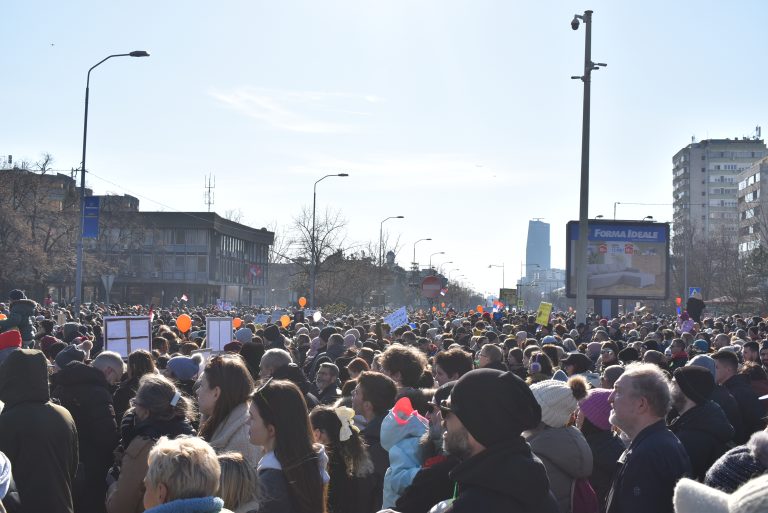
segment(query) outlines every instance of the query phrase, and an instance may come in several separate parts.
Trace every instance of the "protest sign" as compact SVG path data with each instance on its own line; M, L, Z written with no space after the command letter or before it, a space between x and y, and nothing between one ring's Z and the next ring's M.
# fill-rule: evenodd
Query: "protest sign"
M116 352L126 359L134 350L143 349L151 352L151 321L149 316L108 316L104 318L104 349Z
M536 324L545 325L549 323L549 318L553 307L552 303L545 302L541 302L537 311Z
M206 317L206 333L207 347L215 352L222 352L225 345L233 341L233 318L229 317Z
M405 305L399 309L388 316L384 318L384 323L388 324L392 330L397 328L408 323L406 308Z

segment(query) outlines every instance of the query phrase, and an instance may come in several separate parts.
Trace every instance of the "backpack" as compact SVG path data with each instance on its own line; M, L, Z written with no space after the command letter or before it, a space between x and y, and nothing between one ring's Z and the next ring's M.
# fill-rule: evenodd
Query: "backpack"
M571 493L571 513L599 513L600 510L597 495L587 478L578 478L573 481Z

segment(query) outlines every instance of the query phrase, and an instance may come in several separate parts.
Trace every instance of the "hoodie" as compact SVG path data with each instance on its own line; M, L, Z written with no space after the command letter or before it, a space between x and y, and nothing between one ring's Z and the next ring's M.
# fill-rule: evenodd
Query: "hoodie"
M47 374L47 361L42 352L36 350L18 349L10 354L0 368L0 400L6 404L0 416L0 451L6 454L12 465L14 478L25 511L42 511L54 513L73 513L72 484L78 464L78 439L74 420L66 409L50 402Z
M383 500L382 509L393 508L397 500L411 483L421 467L423 460L419 443L420 439L429 429L428 421L411 408L411 412L406 416L399 412L397 404L387 415L381 424L380 439L382 447L388 451L390 464L384 475Z
M10 302L9 311L6 319L0 321L0 331L4 331L16 327L21 333L23 342L32 342L35 335L35 330L33 321L35 313L36 303L28 299L23 299Z

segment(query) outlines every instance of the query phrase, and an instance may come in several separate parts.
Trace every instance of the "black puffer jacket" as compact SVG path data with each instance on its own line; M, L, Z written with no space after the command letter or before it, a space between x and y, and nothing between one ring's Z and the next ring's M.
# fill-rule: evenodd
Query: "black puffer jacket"
M544 464L533 455L529 446L520 436L512 440L488 449L462 462L450 472L450 477L458 483L458 494L453 504L452 513L558 513L558 506L549 489L549 482Z
M77 426L80 452L80 463L74 489L74 504L76 511L104 511L104 499L106 492L106 482L105 477L113 461L113 452L119 443L118 432L110 387L102 371L76 361L66 366L54 376L53 396L70 412Z
M0 331L4 331L17 327L21 334L22 341L33 341L35 334L35 330L33 321L36 305L34 301L27 299L24 299L10 302L8 315L6 319L0 320Z
M694 407L675 419L670 423L669 428L683 444L691 462L693 477L699 481L703 480L707 471L716 460L726 452L728 443L733 440L734 430L721 408L715 402L707 401Z

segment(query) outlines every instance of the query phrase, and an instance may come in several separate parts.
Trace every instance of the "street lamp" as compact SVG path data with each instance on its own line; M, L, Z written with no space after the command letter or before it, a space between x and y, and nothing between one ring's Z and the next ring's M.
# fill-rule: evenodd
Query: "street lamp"
M316 190L317 184L326 178L331 177L348 177L348 173L340 173L336 174L329 174L322 177L314 183L313 190L312 228L311 233L311 252L310 275L310 301L309 299L310 308L315 308L315 297L316 275L317 254L315 226L316 224Z
M650 215L643 217L642 221L651 221L651 223L654 219L654 217Z
M424 241L430 241L433 239L429 238L424 238L417 240L413 245L413 263L414 267L418 272L418 265L416 261L416 246L419 242Z
M461 270L458 268L453 268L448 271L448 280L450 283L452 273Z
M145 51L133 51L129 53L110 55L100 61L88 70L85 93L84 124L82 149L80 199L80 227L77 242L75 289L74 293L75 297L75 311L78 315L82 301L83 261L83 237L85 214L85 184L86 162L87 131L89 100L89 84L91 71L109 59L116 57L148 57L149 53Z
M431 254L429 258L429 268L431 272L432 266L432 257L436 255L443 255L446 253L444 252L438 252Z
M402 219L405 217L401 215L399 216L391 216L386 218L380 222L380 237L379 260L379 266L378 279L379 291L382 292L381 277L383 266L383 258L384 254L383 243L383 225L387 220L394 219ZM385 303L384 297L382 300L382 307Z
M503 281L502 288L505 288L505 265L503 262L501 265L493 264L489 264L488 266L489 270L491 268L502 268L502 279Z
M591 72L605 66L605 63L596 63L591 60L591 25L593 11L587 10L581 15L575 14L570 26L574 31L579 29L579 19L585 23L585 43L584 74L580 76L572 76L571 79L579 79L584 83L582 140L580 198L579 221L579 237L576 250L576 270L577 292L576 315L582 322L586 322L587 296L587 257L589 174L590 124L590 108Z

